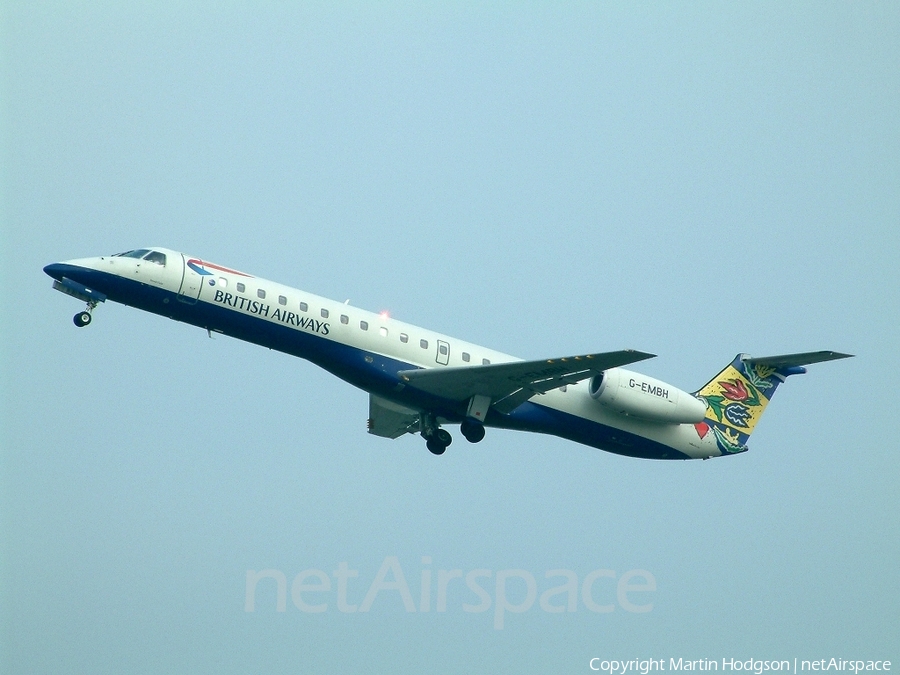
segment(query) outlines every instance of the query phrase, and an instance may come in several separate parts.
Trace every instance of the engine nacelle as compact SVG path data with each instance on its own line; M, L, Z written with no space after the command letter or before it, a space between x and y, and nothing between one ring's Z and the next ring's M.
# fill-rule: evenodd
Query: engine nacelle
M655 422L674 424L702 422L706 413L706 407L704 403L691 395L668 384L650 377L619 368L613 368L591 378L589 382L589 394L602 405L616 412Z

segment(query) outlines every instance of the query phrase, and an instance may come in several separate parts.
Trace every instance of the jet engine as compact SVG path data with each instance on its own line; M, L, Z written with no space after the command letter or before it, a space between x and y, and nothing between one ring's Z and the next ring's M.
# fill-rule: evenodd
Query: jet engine
M687 393L661 381L620 368L612 368L591 378L589 382L589 392L592 398L605 407L618 413L633 416L644 420L668 424L697 423L705 419L706 407L702 401Z

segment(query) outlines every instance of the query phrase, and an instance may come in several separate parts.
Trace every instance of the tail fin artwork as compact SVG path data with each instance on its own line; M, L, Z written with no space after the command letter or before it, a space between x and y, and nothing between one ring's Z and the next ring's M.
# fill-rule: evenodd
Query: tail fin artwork
M707 403L707 412L705 420L695 426L701 438L711 431L714 435L718 446L723 454L736 454L747 450L746 442L778 386L789 376L807 372L803 366L824 361L846 358L852 356L831 351L814 352L755 358L739 353L730 364L695 394Z

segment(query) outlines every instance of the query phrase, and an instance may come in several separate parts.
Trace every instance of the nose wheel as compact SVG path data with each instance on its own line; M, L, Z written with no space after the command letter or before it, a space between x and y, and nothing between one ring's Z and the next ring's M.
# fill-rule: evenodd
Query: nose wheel
M93 301L89 301L85 309L74 316L73 319L74 324L78 327L83 327L89 325L92 319L92 310L96 307L97 303Z

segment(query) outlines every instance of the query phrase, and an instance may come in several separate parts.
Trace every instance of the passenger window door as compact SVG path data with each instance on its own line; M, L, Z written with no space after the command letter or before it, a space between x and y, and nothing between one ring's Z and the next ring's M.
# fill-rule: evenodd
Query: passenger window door
M448 343L441 340L437 340L437 349L436 360L438 364L444 365L448 365L450 354L450 347Z

